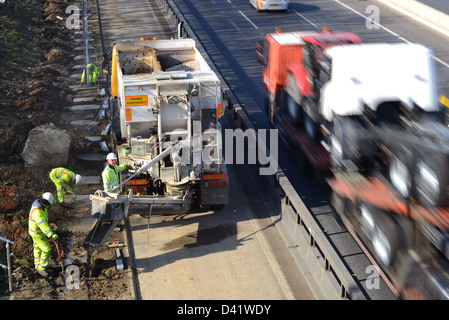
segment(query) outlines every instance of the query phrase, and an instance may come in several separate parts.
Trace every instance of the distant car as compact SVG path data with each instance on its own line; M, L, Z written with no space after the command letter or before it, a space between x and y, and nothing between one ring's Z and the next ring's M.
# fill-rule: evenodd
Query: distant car
M257 11L272 10L282 10L287 11L288 9L288 5L289 1L287 0L249 0L249 4L256 8Z

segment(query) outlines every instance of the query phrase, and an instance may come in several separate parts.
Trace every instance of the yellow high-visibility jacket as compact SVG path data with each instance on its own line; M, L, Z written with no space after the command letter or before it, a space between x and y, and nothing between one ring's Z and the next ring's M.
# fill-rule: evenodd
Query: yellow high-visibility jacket
M94 66L94 71L91 71L89 67L93 64L90 64L86 66L89 68L89 83L96 83L98 78L100 74L96 66ZM81 81L81 82L85 82L85 69L82 74Z
M75 178L75 174L71 170L60 167L58 168L54 168L50 173L50 178L56 186L57 194L57 199L59 203L64 202L64 189L68 189L69 187L73 190L75 190L78 188L74 182Z
M49 238L54 234L47 222L48 214L47 209L41 205L39 200L35 200L32 205L29 215L29 234L33 237L46 235Z
M104 191L108 191L118 185L119 185L119 173L125 169L128 165L127 163L124 163L120 165L116 165L112 168L108 163L102 173L102 177L104 189ZM119 189L117 189L113 192L118 193Z

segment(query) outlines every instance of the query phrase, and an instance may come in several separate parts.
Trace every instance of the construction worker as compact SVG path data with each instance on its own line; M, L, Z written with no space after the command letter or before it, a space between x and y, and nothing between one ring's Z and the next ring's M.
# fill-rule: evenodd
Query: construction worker
M109 73L110 60L109 57L110 53L108 54L104 54L102 57L102 72L105 73Z
M43 194L41 199L38 199L33 202L29 215L29 233L33 241L34 261L35 269L41 276L47 277L46 267L48 266L51 252L51 248L49 243L48 238L59 239L58 235L54 233L48 224L48 214L47 209L54 204L54 197L49 191Z
M74 191L77 189L77 185L82 181L82 176L71 171L71 170L60 167L52 169L49 175L50 179L52 180L56 187L57 203L64 203L64 191L67 190Z
M105 168L102 173L103 184L104 186L104 191L108 191L119 185L119 173L125 169L130 165L126 163L120 164L122 165L117 165L117 156L113 153L109 153L106 158L107 164ZM112 192L116 193L119 192L118 188Z
M89 84L96 84L97 82L97 80L100 74L98 71L97 67L93 64L89 64L85 67L89 69ZM85 83L85 70L83 70L81 81L81 85L82 87Z

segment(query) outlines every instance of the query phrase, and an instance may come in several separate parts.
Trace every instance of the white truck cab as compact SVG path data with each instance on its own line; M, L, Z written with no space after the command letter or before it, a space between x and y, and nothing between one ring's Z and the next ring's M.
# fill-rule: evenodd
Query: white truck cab
M421 111L428 112L434 112L439 110L437 91L436 76L432 59L432 50L418 44L394 43L396 44L358 44L332 47L323 51L328 59L323 59L331 66L326 66L330 71L329 80L321 87L321 113L327 121L331 122L334 115L343 116L361 115L368 108L375 112L384 104L388 102L396 103L410 110L417 108Z

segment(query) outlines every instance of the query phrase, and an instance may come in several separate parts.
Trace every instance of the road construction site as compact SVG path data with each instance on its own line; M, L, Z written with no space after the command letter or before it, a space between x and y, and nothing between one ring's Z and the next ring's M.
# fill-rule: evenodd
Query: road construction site
M220 120L223 129L268 129L267 118L258 108L263 104L259 88L260 68L256 61L255 44L264 33L274 31L264 20L274 21L284 29L297 28L297 18L305 29L326 23L334 13L345 23L344 28L354 29L369 40L397 38L394 34L384 35L386 29L366 30L364 18L353 15L360 4L329 1L320 8L310 1L293 4L285 19L278 19L277 14L253 13L246 1L228 1L224 4L208 3L201 7L188 0L126 1L47 1L42 5L16 0L0 7L2 25L22 33L6 32L0 48L0 56L11 63L0 65L2 74L0 142L0 237L12 241L10 278L6 270L0 268L0 298L13 300L44 299L62 300L255 299L295 300L326 299L396 299L398 295L394 287L378 269L372 268L375 262L370 255L337 220L329 199L329 188L312 181L301 157L280 146L279 167L274 175L261 177L258 164L228 164L230 202L222 208L205 208L194 204L186 214L151 214L147 209L131 205L126 219L116 221L93 254L86 247L86 240L97 221L91 214L91 195L103 188L101 177L107 153L120 151L110 122L112 110L109 73L102 74L98 87L80 86L81 74L86 63L93 63L100 69L109 67L102 58L108 55L117 41L155 36L159 39L192 38L207 62L221 78L226 115ZM70 193L65 196L67 205L50 208L49 221L60 237L58 249L53 246L48 278L42 278L33 269L33 247L28 231L28 215L31 203L45 192L56 192L47 174L55 166L64 166L85 177L74 198ZM383 6L382 11L393 20L400 16ZM0 250L0 264L6 264L7 253ZM447 91L444 71L440 91ZM416 24L407 20L403 25ZM88 11L83 20L83 8Z

